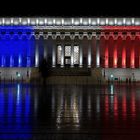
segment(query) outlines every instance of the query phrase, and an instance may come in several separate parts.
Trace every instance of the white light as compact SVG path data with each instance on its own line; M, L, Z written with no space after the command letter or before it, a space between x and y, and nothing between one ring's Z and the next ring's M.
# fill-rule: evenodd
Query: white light
M64 24L64 19L62 19L62 27Z
M114 77L112 73L111 76L112 79Z
M111 84L111 94L114 94L114 86L115 85Z
M17 76L20 77L21 75L19 72Z

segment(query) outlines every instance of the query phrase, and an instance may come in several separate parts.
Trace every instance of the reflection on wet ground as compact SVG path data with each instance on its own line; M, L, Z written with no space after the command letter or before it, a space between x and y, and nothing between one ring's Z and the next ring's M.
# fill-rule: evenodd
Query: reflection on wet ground
M0 140L5 139L5 140L14 139L12 140L18 139L53 140L94 140L110 140L135 139L133 140L140 139L140 86L135 85L117 86L112 85L104 86L52 86L44 87L25 84L18 83L16 84L1 84L0 87Z

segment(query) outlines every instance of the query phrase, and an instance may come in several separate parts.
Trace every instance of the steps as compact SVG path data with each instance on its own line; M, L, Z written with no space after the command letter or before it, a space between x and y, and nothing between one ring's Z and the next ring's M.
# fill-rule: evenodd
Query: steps
M77 68L73 67L75 68L54 68L50 69L49 74L51 76L90 76L91 74L91 69L85 68Z
M70 84L77 85L86 85L101 84L105 84L106 82L105 78L102 75L102 69L100 68L87 69L86 67L86 69L82 68L83 69L79 68L54 68L49 71L49 75L46 80L47 82L47 84L54 85L60 84L65 85L65 84L68 85L72 85ZM40 78L37 70L35 70L33 71L33 75L35 75L39 77L37 78L36 76L36 79L37 83L41 83L41 78ZM35 79L35 77L33 77L31 81L34 81Z

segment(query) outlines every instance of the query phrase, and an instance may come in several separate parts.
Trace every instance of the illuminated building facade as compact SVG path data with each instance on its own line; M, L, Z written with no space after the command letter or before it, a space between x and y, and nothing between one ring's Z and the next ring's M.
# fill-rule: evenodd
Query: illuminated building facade
M70 68L76 67L93 69L96 68L101 68L101 70L106 79L110 79L110 77L117 78L122 78L123 81L127 78L131 78L140 81L140 74L139 70L140 66L140 18L49 18L41 17L39 18L0 18L0 73L1 78L8 78L17 76L19 73L23 77L27 77L27 73L31 73L33 69L36 69L39 65L40 61L44 58L51 63L53 69L57 67L63 68L67 66Z

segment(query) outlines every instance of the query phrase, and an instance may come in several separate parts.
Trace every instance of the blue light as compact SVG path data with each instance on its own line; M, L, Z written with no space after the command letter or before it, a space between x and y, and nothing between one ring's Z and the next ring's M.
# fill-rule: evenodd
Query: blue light
M32 26L0 26L0 60L1 58L0 65L2 67L25 67L34 66L34 60L35 46L35 40L34 38L30 39L29 37L30 35L26 33L32 33L34 30ZM23 34L20 34L21 33Z
M21 55L19 55L18 60L18 66L21 67L22 65L22 59Z
M2 54L1 59L1 67L4 67L5 65L5 58Z
M14 66L14 62L12 54L10 57L10 67L13 67Z
M29 57L27 57L27 67L30 67L31 65L31 58Z

